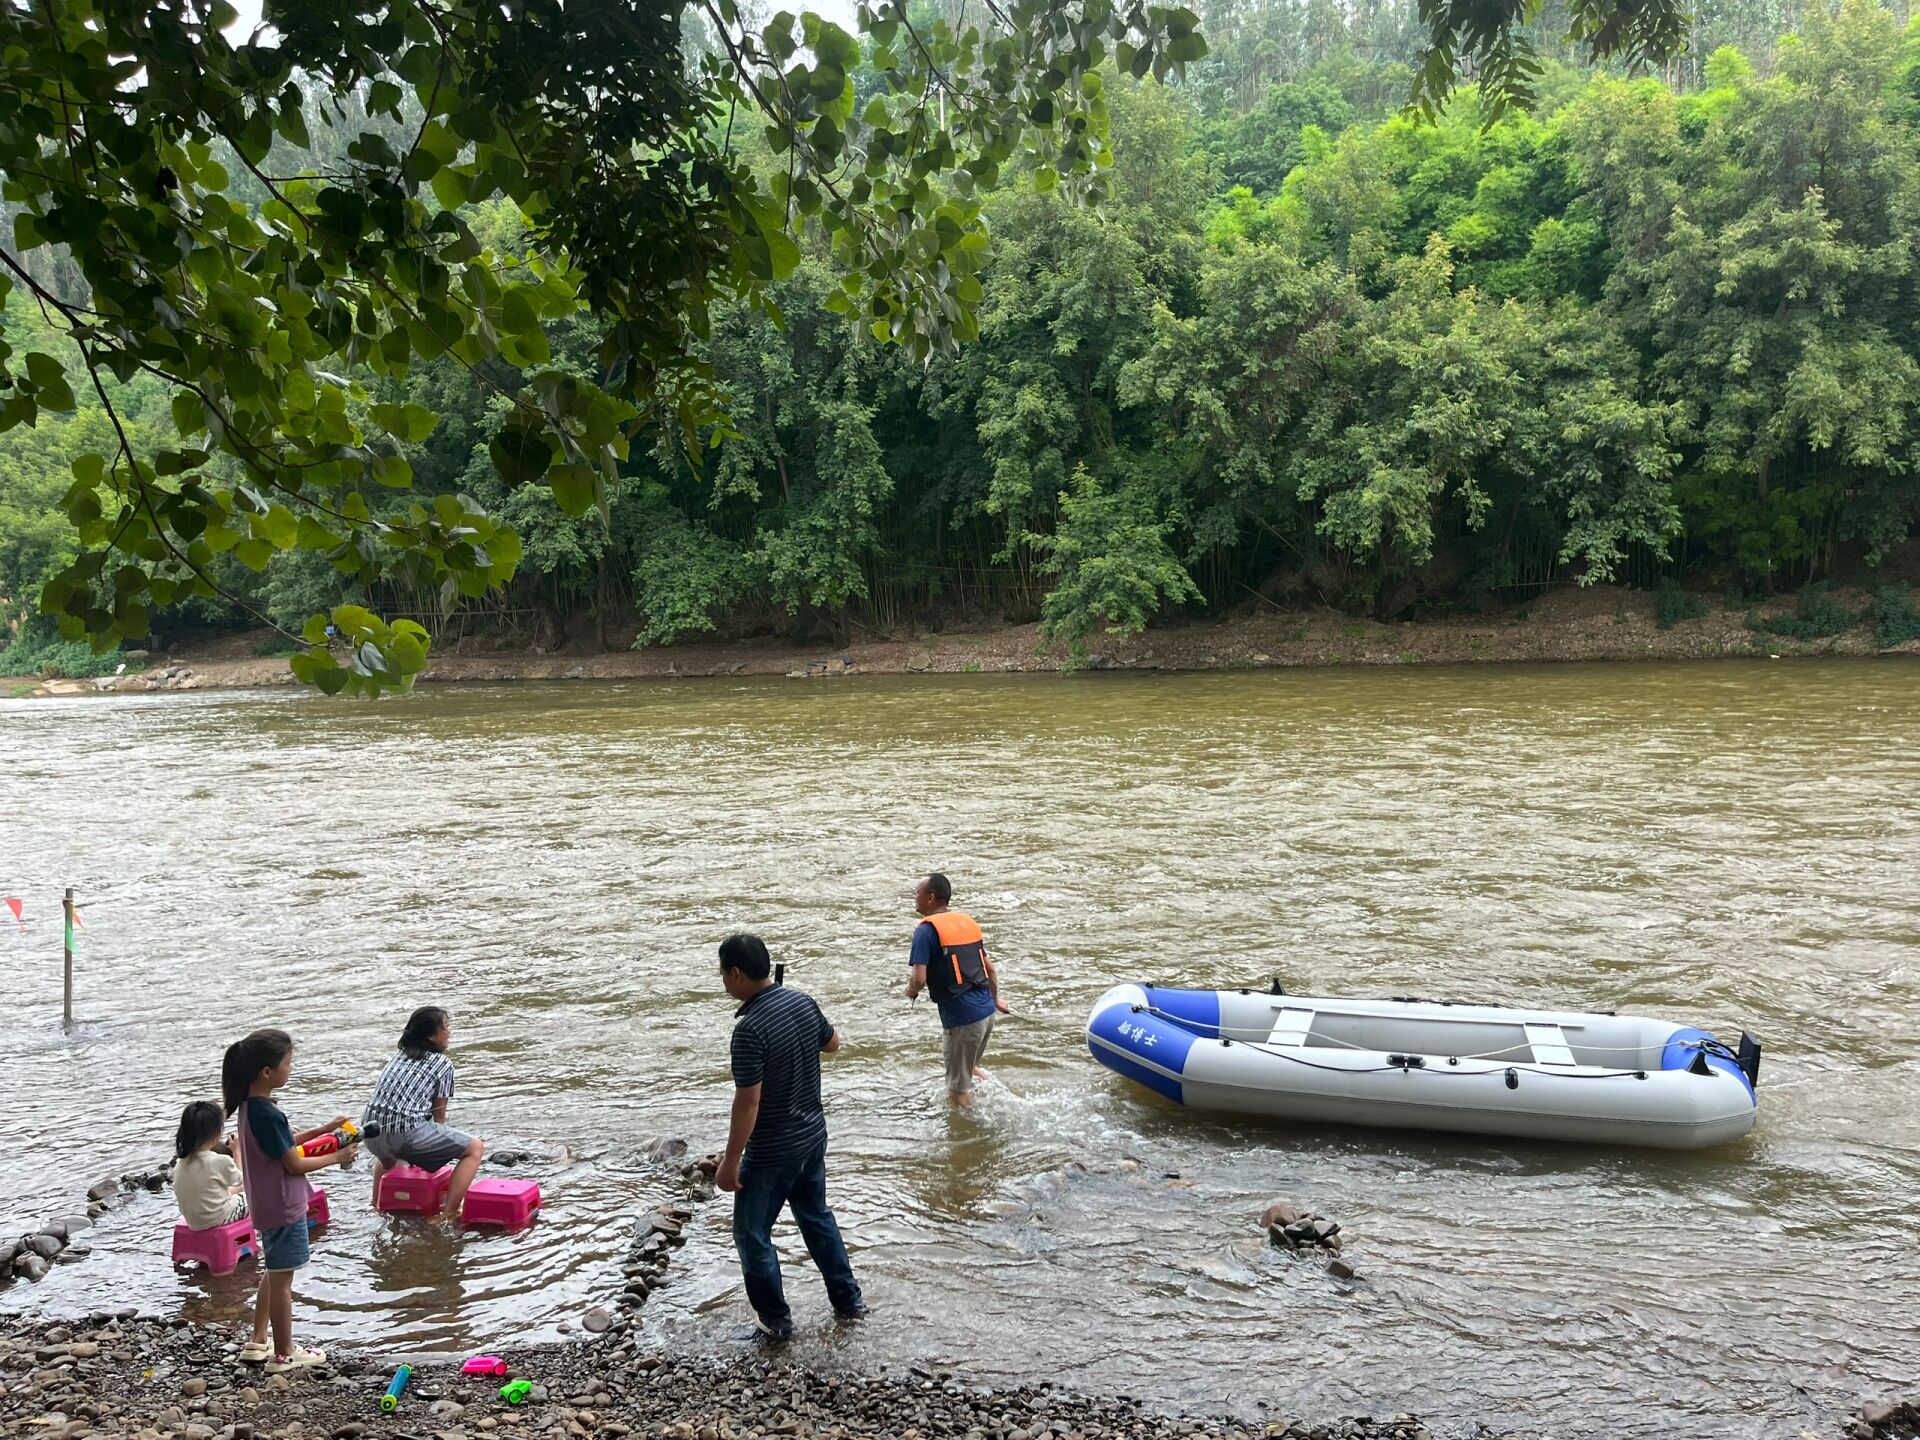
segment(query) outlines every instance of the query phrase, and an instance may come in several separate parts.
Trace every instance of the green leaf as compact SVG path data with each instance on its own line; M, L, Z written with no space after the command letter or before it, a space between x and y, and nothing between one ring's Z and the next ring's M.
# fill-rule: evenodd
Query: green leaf
M377 483L387 488L402 489L410 487L413 482L413 472L410 464L403 456L382 454L374 457L371 468L373 477Z
M274 548L284 550L294 548L298 534L298 522L292 511L285 505L276 503L271 506L264 517L256 517L254 523L262 535Z
M548 479L556 502L564 513L575 519L583 515L596 503L596 475L592 467L580 464L552 466Z
M370 408L369 414L374 423L386 432L407 443L418 443L427 439L439 423L439 418L431 409L416 403L409 402L399 405L387 403L377 404Z
M502 479L511 487L538 481L544 477L556 457L553 446L542 435L523 425L510 425L503 428L489 444L489 455Z

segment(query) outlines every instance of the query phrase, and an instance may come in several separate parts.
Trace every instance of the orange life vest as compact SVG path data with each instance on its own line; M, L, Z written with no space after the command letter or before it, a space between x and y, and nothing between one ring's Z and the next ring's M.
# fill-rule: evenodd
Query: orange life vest
M987 985L985 944L981 930L972 918L958 911L948 910L923 917L925 922L933 926L940 951L934 963L927 967L928 991L936 1002L949 1000L966 991Z

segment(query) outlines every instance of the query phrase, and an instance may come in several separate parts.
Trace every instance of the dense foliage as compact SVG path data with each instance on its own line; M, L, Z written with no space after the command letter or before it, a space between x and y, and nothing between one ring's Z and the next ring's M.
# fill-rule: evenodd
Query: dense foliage
M1812 11L1776 42L1774 9L1701 11L1700 36L1740 41L1638 78L1546 61L1532 112L1465 97L1435 123L1399 113L1429 53L1431 6L1228 1L1198 8L1212 51L1170 89L1091 65L1074 82L1112 128L1102 205L1063 196L1055 156L1031 148L972 180L963 226L913 263L947 274L952 350L929 319L874 320L875 275L828 232L703 298L699 323L659 349L648 385L707 404L640 413L638 392L608 385L605 318L559 294L554 230L509 189L486 181L418 206L418 224L490 258L488 283L532 306L493 348L386 364L349 318L340 359L353 373L275 397L311 427L276 443L347 445L368 467L403 466L412 488L370 509L394 528L490 528L465 540L514 577L482 601L458 558L400 569L341 563L278 499L228 519L206 567L222 586L291 627L343 601L437 625L448 612L495 606L546 641L630 606L643 644L740 622L844 632L967 607L1036 618L1072 642L1101 626L1135 630L1162 613L1297 596L1386 616L1554 583L1696 577L1721 585L1797 590L1847 558L1876 564L1920 521L1920 32L1867 0ZM39 424L0 433L0 595L19 612L74 563L69 461L87 454L175 455L179 390L136 368L59 415L58 376L42 373ZM523 404L564 415L585 394L620 417L591 476L525 484ZM68 346L66 317L15 292L6 312L13 354ZM778 186L793 151L778 125L734 140L735 168ZM843 65L848 106L888 91L872 38ZM89 282L50 248L35 253L39 283L77 305ZM258 224L280 212L235 181L230 225ZM1904 634L1911 613L1891 591L1874 614L1880 634ZM1551 58L1565 13L1520 31ZM353 120L310 141L355 143ZM1829 625L1816 594L1805 627ZM928 34L955 32L917 8Z

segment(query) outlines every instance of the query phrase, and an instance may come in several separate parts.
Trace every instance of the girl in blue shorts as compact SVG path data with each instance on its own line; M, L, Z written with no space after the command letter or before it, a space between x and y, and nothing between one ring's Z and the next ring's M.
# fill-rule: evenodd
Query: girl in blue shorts
M441 1214L457 1223L464 1198L483 1158L484 1143L446 1124L448 1105L454 1090L454 1070L446 1051L450 1038L450 1019L445 1009L428 1006L413 1011L398 1042L399 1053L384 1067L363 1115L363 1128L380 1127L377 1134L370 1133L367 1144L376 1157L375 1184L387 1167L403 1162L431 1172L451 1163L454 1168Z
M222 1065L222 1089L226 1115L238 1115L237 1136L247 1208L260 1241L260 1279L251 1341L240 1351L240 1359L276 1373L320 1365L325 1357L321 1351L301 1348L292 1342L292 1274L309 1259L307 1213L313 1189L305 1176L327 1166L352 1164L358 1146L348 1146L323 1155L303 1156L300 1146L345 1124L344 1115L317 1129L293 1134L286 1116L271 1096L290 1079L294 1048L290 1035L275 1028L254 1031L226 1049Z

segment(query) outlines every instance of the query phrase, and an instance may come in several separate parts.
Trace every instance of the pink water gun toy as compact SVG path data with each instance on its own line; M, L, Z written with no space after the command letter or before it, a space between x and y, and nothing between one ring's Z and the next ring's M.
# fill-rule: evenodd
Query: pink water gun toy
M490 1374L496 1376L504 1376L508 1369L507 1363L499 1357L488 1355L477 1355L465 1360L462 1373L471 1374Z

